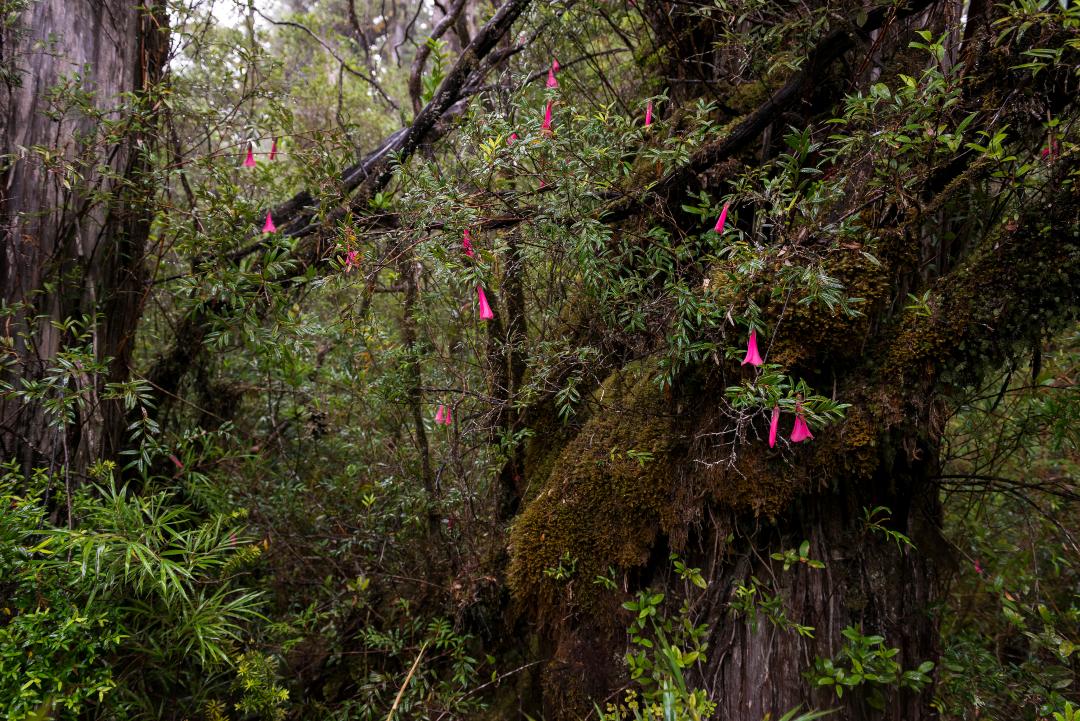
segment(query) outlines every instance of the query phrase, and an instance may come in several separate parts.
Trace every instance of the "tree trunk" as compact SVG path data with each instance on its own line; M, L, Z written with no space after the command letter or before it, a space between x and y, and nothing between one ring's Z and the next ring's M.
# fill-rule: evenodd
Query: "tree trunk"
M17 391L26 384L54 377L53 387L31 399L6 390L0 391L0 459L18 458L24 473L41 466L81 475L92 461L118 452L126 424L120 401L102 399L106 383L128 380L134 333L147 290L143 263L151 218L146 198L153 197L148 158L153 139L145 130L154 111L149 91L160 81L168 51L165 4L156 0L38 0L27 3L13 27L5 28L2 48L5 85L0 91L0 135L4 160L0 170L0 225L3 231L3 251L0 255L5 353L2 381ZM56 373L58 355L83 348L84 356L68 372ZM61 419L48 405L62 395L79 399L71 403L73 415ZM90 358L109 365L105 373L95 373L84 364ZM58 329L55 324L83 318L77 327Z
M845 287L859 289L861 318L844 320L781 302L765 288L741 289L772 323L769 358L826 395L852 404L843 423L819 431L812 443L767 447L768 408L749 418L726 404L726 389L753 376L744 368L718 357L689 368L664 394L656 390L648 361L629 364L589 391L580 423L556 449L543 419L534 418L523 486L531 489L511 527L507 581L521 618L536 619L545 719L578 719L635 687L621 658L634 647L625 630L635 617L621 606L643 590L667 595L665 613L675 618L684 599L694 622L708 624L706 661L687 673L687 684L707 691L723 721L775 720L792 709L839 709L830 719L917 721L934 717L929 686L918 692L897 683L862 683L838 696L814 662L840 658L851 635L878 636L904 672L939 658L936 606L952 559L939 531L942 513L937 493L938 449L943 434L941 405L957 387L976 388L987 372L1034 345L1053 319L1074 317L1080 270L1076 241L1078 197L1061 162L1052 165L1046 194L1033 194L1016 216L1006 215L1008 197L978 205L1000 186L968 153L928 169L913 201L878 202L863 188L858 169L851 172L849 208L863 212L881 268L859 256L858 244L832 246L827 264ZM900 8L878 6L860 27L890 31L872 46L842 27L826 34L787 80L718 139L651 187L650 202L670 212L672 234L692 240L702 219L678 214L698 188L723 196L760 135L778 120L825 135L820 119L842 116L841 96L866 80L837 75L842 57L855 69L880 60L890 75L908 71L912 18L936 3L917 0ZM1024 80L1028 84L992 117L1036 145L1045 133L1022 115L1025 101L1055 116L1070 98L1063 79ZM676 4L655 3L642 10L672 50L694 56L704 13L680 19ZM966 100L977 113L984 94L1011 84L1016 56L998 51L963 86ZM790 248L828 246L812 223L800 237L766 236L760 241ZM630 222L641 212L638 200L614 206L603 219L641 233L646 225ZM704 591L672 572L672 551L709 582ZM817 567L797 559L787 571L773 555L799 548L804 540ZM920 292L934 301L923 313L906 309L904 299ZM737 208L740 231L761 209L746 201ZM973 47L988 22L980 16L967 31ZM730 348L732 335L718 330L701 335ZM693 86L690 66L664 74ZM724 282L725 265L720 262L702 280ZM983 207L982 224L971 222L970 208Z
M635 616L620 607L638 588L666 594L665 613L674 620L684 599L694 623L708 625L706 661L686 671L688 686L705 690L718 705L714 718L736 721L774 720L792 709L838 709L833 719L911 721L933 717L930 689L917 692L890 684L865 684L838 697L831 686L817 687L811 677L817 659L835 659L845 644L844 629L885 637L881 649L899 648L894 660L906 671L938 658L938 633L933 608L940 595L939 568L945 563L940 533L941 511L933 479L937 474L937 445L910 436L880 439L874 470L857 478L840 474L808 484L797 468L791 472L803 490L775 503L788 487L776 474L776 457L744 447L737 467L710 479L685 461L690 441L669 445L671 437L691 438L709 427L699 416L687 422L663 420L656 404L614 400L559 453L547 485L516 521L511 543L510 587L529 598L521 611L540 620L539 633L548 661L542 675L545 719L576 719L589 712L594 702L621 699L628 668L616 661L630 648L626 629ZM807 558L824 563L824 569L797 561L787 571L773 555L799 548L807 540ZM673 551L687 567L700 568L705 591L679 578L668 558ZM577 564L570 582L552 583L549 572L567 551ZM609 459L628 448L651 451L656 466ZM597 591L593 579L613 567L621 570L610 593ZM816 450L796 447L784 450L789 462L809 459ZM829 446L840 433L821 431L814 442ZM668 418L687 414L676 399L668 408ZM608 395L621 395L618 382L604 384ZM748 605L739 603L748 588L756 589ZM889 508L874 515L874 526L866 515L879 506ZM883 530L904 534L914 547ZM794 624L812 628L800 635Z
M700 684L719 705L718 718L760 721L770 713L774 719L793 708L840 708L834 719L885 719L907 721L931 717L930 694L881 687L885 707L876 710L869 702L874 683L848 692L840 699L829 685L816 691L805 675L813 671L815 659L834 659L844 644L843 629L852 626L864 634L883 636L885 648L900 648L895 660L906 671L938 658L937 623L931 611L939 595L933 545L939 543L936 493L924 482L907 480L890 502L897 507L917 501L905 516L897 513L893 518L900 531L914 535L918 551L908 550L869 530L863 518L872 501L855 493L826 493L800 499L780 523L745 535L755 550L736 551L733 557L708 559L717 566L718 587L706 616L711 629L708 663L701 669ZM729 611L737 584L746 584L752 576L767 584L772 581L790 621L814 628L810 638L760 617L754 623L744 614ZM826 564L823 570L798 563L785 573L770 554L799 547L804 539L810 542L809 556Z

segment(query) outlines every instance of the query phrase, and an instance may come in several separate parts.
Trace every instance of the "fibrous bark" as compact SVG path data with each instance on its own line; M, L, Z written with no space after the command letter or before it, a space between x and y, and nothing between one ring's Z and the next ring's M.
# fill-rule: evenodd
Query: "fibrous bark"
M82 472L92 460L118 451L126 425L121 404L101 399L105 383L127 381L136 326L147 290L143 262L151 215L145 199L152 196L148 157L154 138L146 130L153 115L147 96L161 78L168 50L166 13L162 1L37 0L26 4L5 37L3 62L7 83L1 90L0 226L4 235L0 266L6 365L1 379L16 390L47 375L65 347L92 344L94 359L110 363L107 375L73 373L60 391L77 391L82 397L73 423L49 415L41 399L28 402L8 391L0 395L0 458L18 458L25 472L38 465ZM53 323L78 319L89 337L81 339Z

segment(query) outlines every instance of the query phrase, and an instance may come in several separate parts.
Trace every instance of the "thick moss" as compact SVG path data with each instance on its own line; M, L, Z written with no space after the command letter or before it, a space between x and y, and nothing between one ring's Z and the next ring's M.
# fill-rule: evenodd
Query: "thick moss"
M528 503L511 528L509 584L517 599L537 603L541 617L551 621L549 612L569 604L575 607L589 606L600 587L593 583L596 576L606 574L609 566L624 569L645 564L657 533L675 522L670 502L684 443L679 421L665 413L666 402L647 369L633 366L610 377L595 393L596 410L574 438L562 449L541 489ZM570 579L556 580L544 571L558 567L565 553L576 566Z

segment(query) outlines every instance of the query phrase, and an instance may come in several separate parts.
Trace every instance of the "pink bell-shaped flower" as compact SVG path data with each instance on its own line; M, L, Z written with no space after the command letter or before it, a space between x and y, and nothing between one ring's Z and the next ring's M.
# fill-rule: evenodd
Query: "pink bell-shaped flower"
M644 125L647 127L651 126L652 122L653 105L651 101L649 101L646 108L645 119Z
M1047 141L1047 145L1042 148L1041 154L1043 159L1049 162L1055 161L1060 154L1060 143L1051 136Z
M482 287L478 285L477 289L480 309L480 318L483 320L490 320L494 318L494 315L486 297L486 295Z
M750 364L754 366L761 366L763 362L758 350L757 343L756 330L752 329L749 336L747 350L746 354L742 362L742 365Z
M558 88L558 82L556 78L556 63L553 61L551 68L549 69L549 73L546 82L546 87L551 88Z
M256 167L256 162L254 157L252 143L249 141L247 149L247 153L244 161L243 162L244 167Z
M448 426L452 425L452 414L450 406L445 406L445 410L444 414L443 423Z
M558 59L553 58L551 69L553 72L558 73L560 69L560 66L557 60Z
M437 407L437 411L434 420L435 424L443 424L445 416L445 406L441 404Z
M273 221L270 210L268 211L262 231L264 233L275 233L277 229Z
M769 434L769 447L771 448L775 447L778 430L780 415L780 409L778 405L775 405L772 410Z
M472 246L469 229L465 228L463 235L462 245L464 253L469 257L475 257L475 253Z
M548 102L546 106L544 119L541 128L542 132L550 133L552 126L552 110L553 106L552 102Z
M725 226L727 214L728 214L729 204L725 203L719 216L716 224L714 228L715 232L722 235Z
M269 160L273 162L276 158L278 151L277 141L276 138L273 138L271 148L269 155Z
M814 438L804 418L802 411L801 406L797 405L796 412L796 416L792 431L789 439L794 443L810 440Z

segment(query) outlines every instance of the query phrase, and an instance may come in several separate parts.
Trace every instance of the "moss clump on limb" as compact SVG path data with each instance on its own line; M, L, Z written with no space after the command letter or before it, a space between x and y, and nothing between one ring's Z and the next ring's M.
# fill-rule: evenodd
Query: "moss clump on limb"
M1077 316L1077 292L1080 277L1080 194L1073 186L1044 207L1033 206L1024 214L996 230L961 264L931 287L930 316L908 313L902 316L880 352L880 378L895 386L943 376L956 383L976 384L987 370L1030 349L1045 334L1055 331Z
M680 452L686 449L680 421L667 412L667 403L647 368L632 366L609 377L593 396L597 406L578 434L561 450L539 492L530 500L511 528L509 585L518 601L535 604L543 620L551 621L567 604L579 608L589 607L600 589L594 582L595 576L607 574L608 568L627 569L645 564L658 532L675 522L670 509Z

